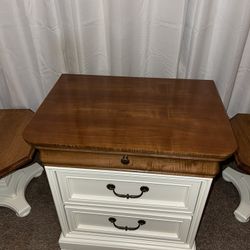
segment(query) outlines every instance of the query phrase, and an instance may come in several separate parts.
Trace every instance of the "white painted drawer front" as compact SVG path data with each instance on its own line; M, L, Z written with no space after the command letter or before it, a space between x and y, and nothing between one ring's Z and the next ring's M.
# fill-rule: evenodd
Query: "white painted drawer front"
M193 178L154 174L148 174L142 173L114 171L75 169L71 169L70 171L64 170L57 171L58 180L62 195L63 201L67 204L77 203L81 204L85 202L96 204L111 204L114 206L129 206L146 208L167 211L176 211L192 213L194 209L198 195L201 181ZM145 186L149 188L148 192L143 192L140 198L122 198L115 195L112 190L107 189L107 184L111 184L115 186L115 192L118 194L141 195L141 187Z
M190 225L191 220L191 216L187 215L166 214L164 217L159 217L153 214L139 212L135 213L134 211L124 210L120 210L109 208L103 208L99 210L95 208L86 206L65 206L65 208L71 232L76 233L82 232L85 233L110 234L115 236L132 237L141 237L156 240L167 240L172 241L185 242L186 240ZM110 221L110 217L115 220L115 225ZM139 226L140 221L144 221L146 223ZM127 230L124 229L128 226ZM131 229L137 229L135 230L129 230Z

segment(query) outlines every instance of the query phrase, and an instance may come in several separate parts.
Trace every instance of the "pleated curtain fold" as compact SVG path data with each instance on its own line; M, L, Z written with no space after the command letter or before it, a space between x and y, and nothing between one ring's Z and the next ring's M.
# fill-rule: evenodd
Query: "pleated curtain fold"
M250 113L250 0L177 0L71 0L0 0L0 108L29 108L36 110L61 73L73 73L107 75L176 78L210 79L214 80L225 107L230 117L239 112Z

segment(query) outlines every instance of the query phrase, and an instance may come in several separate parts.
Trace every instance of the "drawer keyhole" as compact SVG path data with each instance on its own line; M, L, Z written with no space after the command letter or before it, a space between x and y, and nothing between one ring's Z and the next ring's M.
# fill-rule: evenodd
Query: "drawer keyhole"
M120 194L115 191L116 186L113 184L109 184L105 187L107 187L107 189L112 190L115 195L121 198L128 198L126 199L133 198L138 198L142 196L143 194L144 193L149 191L149 188L146 186L141 186L140 190L141 192L140 194L136 195L124 194Z
M144 225L147 223L143 220L139 220L137 221L138 225L139 226L134 227L122 226L116 225L116 218L112 217L110 217L109 220L114 226L115 227L118 229L128 231L128 230L133 231L134 231L140 228L140 226Z

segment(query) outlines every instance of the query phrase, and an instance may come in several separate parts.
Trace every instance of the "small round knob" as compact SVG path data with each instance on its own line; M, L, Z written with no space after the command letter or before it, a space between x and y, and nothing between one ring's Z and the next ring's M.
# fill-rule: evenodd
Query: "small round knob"
M130 162L129 157L128 159L128 155L124 155L121 160L121 163L125 165L129 164Z

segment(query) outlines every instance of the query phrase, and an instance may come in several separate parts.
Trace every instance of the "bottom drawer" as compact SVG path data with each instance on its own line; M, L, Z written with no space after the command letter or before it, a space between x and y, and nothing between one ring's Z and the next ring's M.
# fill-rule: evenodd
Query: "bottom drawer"
M69 222L70 232L75 233L96 233L113 235L125 237L141 237L149 239L150 238L154 240L164 240L182 242L186 242L187 237L192 217L188 215L171 214L170 213L160 217L150 212L145 212L133 210L119 210L106 207L99 209L93 207L87 206L65 206L68 222Z

